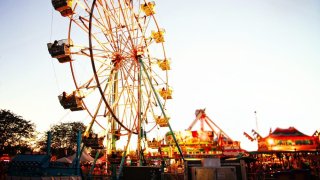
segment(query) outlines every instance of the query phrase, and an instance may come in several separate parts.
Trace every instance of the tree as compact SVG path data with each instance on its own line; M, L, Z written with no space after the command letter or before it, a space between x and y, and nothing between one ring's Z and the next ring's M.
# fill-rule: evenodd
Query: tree
M68 153L66 152L71 152L73 153L77 143L77 135L79 131L79 129L81 133L85 131L85 125L81 122L70 122L66 123L62 123L52 126L49 131L51 132L52 138L51 142L53 143L51 145L52 149L52 153L58 156L58 157L67 155Z
M8 110L6 110L2 109L1 111L0 109L0 150L3 154L3 152L9 153L14 155L18 152L16 151L24 151L31 150L30 146L31 138L32 140L35 136L35 124L30 121L24 119L20 116L17 115ZM5 152L8 151L10 152Z

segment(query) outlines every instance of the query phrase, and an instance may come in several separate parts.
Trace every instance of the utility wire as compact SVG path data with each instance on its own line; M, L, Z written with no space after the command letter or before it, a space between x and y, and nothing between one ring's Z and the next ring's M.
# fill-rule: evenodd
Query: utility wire
M57 75L53 61L51 59L51 62L52 66L55 79L58 91L60 91L60 88L58 80ZM50 35L50 41L48 42L52 42L53 27L53 19L54 21L53 14L53 9L52 7L51 16L51 20Z

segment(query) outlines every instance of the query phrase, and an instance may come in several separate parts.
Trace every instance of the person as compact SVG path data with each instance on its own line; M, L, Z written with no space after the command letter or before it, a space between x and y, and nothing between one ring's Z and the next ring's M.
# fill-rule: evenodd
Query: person
M112 150L111 157L112 158L116 158L117 156L115 152L113 151Z
M59 41L55 40L51 47L52 48L54 48L58 46L58 42Z
M67 93L64 91L63 90L62 97L62 101L66 101L67 99Z

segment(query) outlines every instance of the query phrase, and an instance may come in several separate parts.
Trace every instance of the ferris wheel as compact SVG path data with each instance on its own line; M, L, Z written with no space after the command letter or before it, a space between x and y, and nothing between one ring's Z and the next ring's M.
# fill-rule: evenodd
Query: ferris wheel
M92 126L96 125L111 133L114 139L125 137L130 141L131 134L136 134L140 137L158 127L167 127L169 118L166 114L167 101L172 98L172 90L169 84L170 59L166 56L164 30L158 24L155 17L155 3L151 2L136 0L51 0L55 10L59 11L64 18L69 19L68 35L66 39L58 40L48 43L48 49L52 57L57 59L63 65L69 64L75 88L72 92L63 92L59 97L60 102L63 107L72 111L86 110L92 119L88 126L85 135L89 132Z

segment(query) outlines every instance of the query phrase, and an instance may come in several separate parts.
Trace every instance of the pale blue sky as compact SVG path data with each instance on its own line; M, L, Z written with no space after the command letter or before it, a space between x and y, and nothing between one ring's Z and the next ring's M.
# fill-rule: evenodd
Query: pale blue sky
M251 132L251 129L256 128L254 111L257 111L259 131L263 137L268 133L270 128L295 126L301 131L310 135L320 126L320 0L202 0L198 1L166 0L160 0L156 2L157 12L156 16L160 26L166 29L166 50L168 55L172 60L172 70L170 74L170 81L174 91L174 98L170 104L173 110L170 115L172 119L171 123L174 130L181 130L187 128L194 119L194 111L199 108L206 108L207 115L213 120L230 136L234 139L242 141L242 147L250 149L252 144L245 139L243 131ZM0 47L0 108L10 110L19 115L36 123L39 130L47 130L52 123L83 119L74 119L73 115L62 108L57 100L57 96L63 89L65 85L71 85L69 68L61 68L59 63L49 55L46 45L50 40L59 39L67 34L67 21L60 16L58 12L52 10L51 1L25 0L0 1L1 42Z

